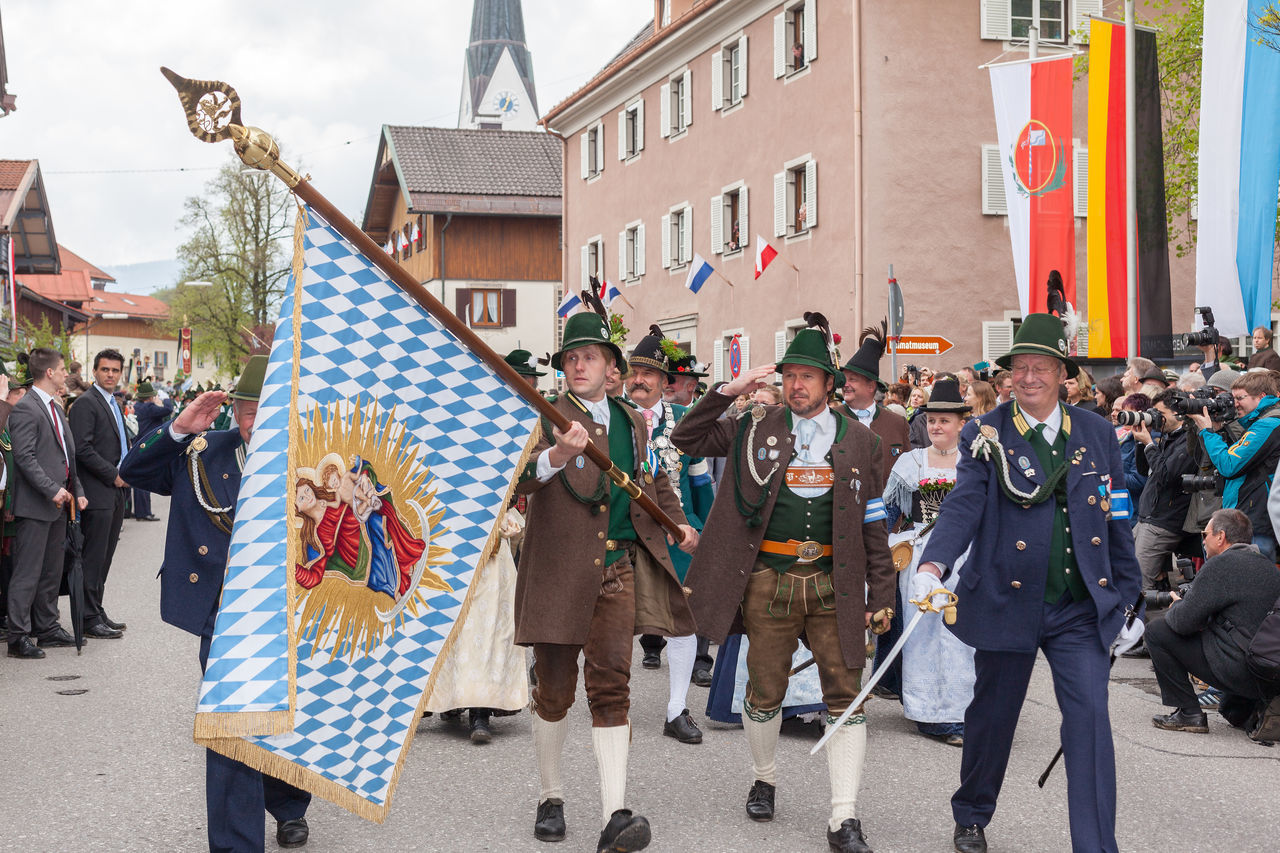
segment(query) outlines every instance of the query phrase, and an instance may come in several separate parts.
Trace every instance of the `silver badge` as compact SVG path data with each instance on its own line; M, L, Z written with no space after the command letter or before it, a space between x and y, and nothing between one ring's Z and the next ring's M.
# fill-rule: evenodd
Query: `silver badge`
M771 460L777 460L779 457L779 451L775 449L768 451L768 458Z
M776 436L768 436L766 439L766 444L771 447L777 444L777 440Z
M751 410L751 416L754 421L758 422L764 418L766 413L765 407L760 404L755 404Z

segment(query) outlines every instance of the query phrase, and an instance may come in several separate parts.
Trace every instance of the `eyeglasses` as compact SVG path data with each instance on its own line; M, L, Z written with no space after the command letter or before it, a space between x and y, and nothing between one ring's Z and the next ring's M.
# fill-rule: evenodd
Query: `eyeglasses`
M1014 365L1011 369L1011 373L1016 376L1030 373L1037 377L1046 377L1057 374L1060 369L1058 365L1033 367L1026 365Z

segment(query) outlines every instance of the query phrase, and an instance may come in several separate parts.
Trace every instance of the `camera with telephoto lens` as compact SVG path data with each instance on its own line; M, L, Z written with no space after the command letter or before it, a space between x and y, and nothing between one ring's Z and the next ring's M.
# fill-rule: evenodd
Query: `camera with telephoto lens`
M1147 609L1162 609L1170 607L1174 601L1172 590L1147 590L1143 595ZM1178 585L1176 591L1180 598L1185 597L1192 584L1189 582Z
M1189 494L1201 491L1213 490L1215 494L1220 495L1224 493L1225 479L1220 475L1216 473L1203 475L1191 474L1185 474L1181 476L1182 493Z
M1222 423L1234 420L1236 416L1235 404L1230 392L1206 386L1189 393L1177 392L1175 398L1169 405L1170 409L1184 419L1191 414L1204 414L1214 421Z
M1197 306L1194 311L1202 318L1203 326L1202 330L1191 332L1184 336L1184 343L1186 347L1217 346L1220 336L1218 331L1215 327L1213 312L1209 306Z
M1159 411L1152 409L1139 412L1129 411L1121 411L1116 414L1116 423L1121 426L1135 426L1141 423L1146 425L1150 431L1162 431L1164 424L1164 417Z

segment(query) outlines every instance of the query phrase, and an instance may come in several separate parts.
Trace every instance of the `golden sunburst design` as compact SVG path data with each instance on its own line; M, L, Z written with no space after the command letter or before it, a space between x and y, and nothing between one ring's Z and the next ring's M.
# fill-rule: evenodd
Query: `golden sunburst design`
M446 529L441 524L447 509L438 499L434 478L421 462L404 426L395 420L395 410L381 411L374 401L357 398L315 408L306 416L292 415L300 442L290 461L289 521L296 541L291 543L300 641L311 642L310 656L326 647L330 658L367 656L391 637L408 616L416 617L426 610L429 591L453 592L452 586L431 568L452 562L449 550L435 543Z

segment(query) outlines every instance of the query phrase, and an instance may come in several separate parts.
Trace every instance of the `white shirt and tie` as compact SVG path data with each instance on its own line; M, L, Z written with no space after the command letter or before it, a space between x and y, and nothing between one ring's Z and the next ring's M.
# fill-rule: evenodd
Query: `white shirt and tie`
M1055 405L1052 411L1044 421L1037 420L1024 409L1019 408L1020 413L1033 430L1043 423L1042 435L1047 444L1053 445L1062 426L1062 409L1061 405Z
M101 394L106 401L113 414L120 444L120 456L118 465L122 463L128 452L128 442L122 412L112 392L107 391L95 382L92 387Z
M55 438L61 448L69 473L69 458L67 454L67 443L62 427L62 418L57 415L58 405L54 400L53 396L33 384L31 390L41 402L42 406L51 419L55 433Z

